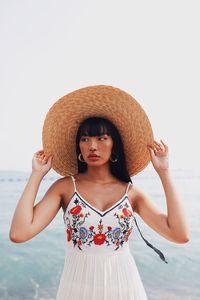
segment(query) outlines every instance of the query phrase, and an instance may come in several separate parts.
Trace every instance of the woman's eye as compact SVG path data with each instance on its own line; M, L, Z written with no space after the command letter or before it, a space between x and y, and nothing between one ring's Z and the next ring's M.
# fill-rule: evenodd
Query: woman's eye
M81 141L83 141L87 140L87 138L81 138Z
M98 140L105 140L108 139L104 136L100 136L99 135ZM89 139L87 137L83 137L82 136L81 141L87 141Z

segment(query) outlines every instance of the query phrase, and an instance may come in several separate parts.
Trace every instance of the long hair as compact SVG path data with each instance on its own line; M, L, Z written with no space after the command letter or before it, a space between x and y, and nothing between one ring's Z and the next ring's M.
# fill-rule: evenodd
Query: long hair
M123 144L121 137L118 130L114 124L107 119L100 117L89 117L81 122L77 132L76 139L76 153L77 159L78 173L84 173L87 169L87 163L79 161L78 157L81 152L79 145L80 140L83 135L92 136L99 136L105 134L112 136L113 144L111 157L117 158L117 162L112 162L109 158L109 164L110 170L113 176L114 176L120 180L126 182L132 182L128 172L127 167Z

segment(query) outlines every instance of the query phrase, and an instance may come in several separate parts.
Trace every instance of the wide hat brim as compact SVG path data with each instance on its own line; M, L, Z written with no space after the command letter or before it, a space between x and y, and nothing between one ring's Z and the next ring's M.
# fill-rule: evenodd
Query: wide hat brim
M121 136L124 147L125 154L128 172L130 176L137 174L145 168L150 161L150 154L147 145L152 145L154 140L152 128L149 120L145 112L139 103L130 95L126 92L116 87L104 85L95 85L81 88L70 93L57 100L49 110L45 119L42 132L42 142L45 155L53 155L52 168L58 173L63 176L74 175L78 173L76 151L76 136L78 128L81 122L88 117L95 116L107 118L116 126Z

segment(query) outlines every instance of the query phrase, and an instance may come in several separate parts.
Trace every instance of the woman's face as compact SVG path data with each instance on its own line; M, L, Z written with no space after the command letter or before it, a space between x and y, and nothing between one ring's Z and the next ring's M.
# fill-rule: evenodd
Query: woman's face
M87 136L85 135L81 137L79 144L80 150L84 160L88 165L95 166L101 165L107 163L110 157L112 152L113 142L112 137L106 134L101 134L103 135L95 136ZM92 156L92 155L96 155L97 156Z

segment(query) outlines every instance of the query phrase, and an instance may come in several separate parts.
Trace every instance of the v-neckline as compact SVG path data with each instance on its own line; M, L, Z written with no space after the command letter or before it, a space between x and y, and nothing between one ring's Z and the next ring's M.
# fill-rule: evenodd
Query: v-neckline
M74 185L74 192L64 212L64 218L66 213L66 212L70 202L71 202L75 194L89 207L102 217L103 217L113 209L117 206L118 206L121 201L121 203L127 198L130 205L131 205L129 200L128 191L129 186L130 182L128 184L126 188L125 192L121 198L117 201L110 207L107 209L103 211L102 211L98 209L88 202L85 198L81 196L77 189L77 187L75 183L76 179L72 176L70 177L72 178ZM131 207L132 209L132 206Z
M106 214L121 202L123 202L126 197L127 199L127 189L125 192L123 196L116 202L110 207L107 209L103 211L100 210L95 207L91 204L84 198L83 198L77 190L76 188L76 192L75 190L74 194L76 193L82 201L86 203L86 205L93 209L94 210L102 216L104 216Z

